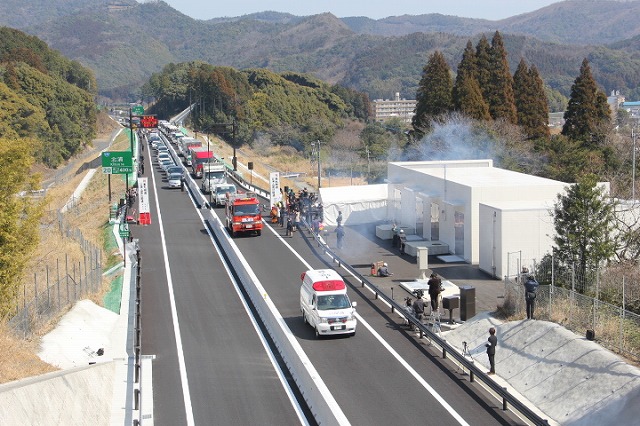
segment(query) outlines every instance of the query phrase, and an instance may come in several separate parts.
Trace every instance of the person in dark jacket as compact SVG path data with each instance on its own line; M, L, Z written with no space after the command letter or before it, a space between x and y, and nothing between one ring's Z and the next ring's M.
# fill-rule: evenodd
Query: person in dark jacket
M528 275L524 283L525 293L526 310L527 314L527 319L534 319L535 300L537 295L537 291L539 284L532 275Z
M497 343L496 331L494 327L489 328L489 334L488 343L484 346L486 346L490 365L490 370L486 373L490 375L495 374L495 350Z
M431 306L432 312L438 312L439 306L439 300L442 288L442 282L440 278L436 273L432 273L428 282L428 291L430 299Z
M420 322L422 322L422 320L424 313L424 302L421 296L418 296L414 302L413 303L413 313L416 319Z
M406 234L405 236L404 230L401 229L399 232L399 246L400 252L401 254L405 254L406 238Z

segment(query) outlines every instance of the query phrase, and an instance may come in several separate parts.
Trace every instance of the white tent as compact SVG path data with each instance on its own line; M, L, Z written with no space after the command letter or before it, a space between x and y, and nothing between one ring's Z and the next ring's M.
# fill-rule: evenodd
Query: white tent
M343 225L351 225L380 222L387 218L387 205L388 191L387 184L376 184L372 185L351 186L320 188L320 201L323 207L325 224L331 226L337 226L336 218L341 210L343 219Z

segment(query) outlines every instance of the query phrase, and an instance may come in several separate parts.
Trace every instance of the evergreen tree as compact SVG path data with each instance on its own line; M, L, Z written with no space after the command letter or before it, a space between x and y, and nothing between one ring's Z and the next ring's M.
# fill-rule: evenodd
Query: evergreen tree
M491 51L491 47L485 35L483 35L476 45L475 64L476 78L481 89L485 100L488 105L488 90L490 85L491 73L490 69Z
M430 57L424 68L417 92L416 98L417 102L416 107L416 113L412 120L412 124L415 131L418 135L424 135L429 128L432 120L442 115L452 111L452 88L453 84L450 69L442 53L436 50Z
M467 77L462 79L457 87L455 109L470 118L477 120L482 120L486 121L491 120L488 106L484 100L480 87L475 78L471 77Z
M569 103L564 115L565 123L562 130L562 134L573 140L580 141L587 147L598 147L604 140L607 125L610 119L609 107L607 103L606 97L603 92L599 90L592 75L588 60L585 58L582 63L580 70L580 74L572 85Z
M468 41L460 63L458 66L458 71L453 89L453 99L454 109L461 112L466 116L478 120L491 120L490 116L488 106L484 100L477 78L476 58L471 41Z
M518 125L522 126L525 133L531 139L548 138L550 134L548 127L548 116L549 112L548 105L542 81L534 65L530 69L522 58L513 77L514 85L514 89L515 103L517 110Z
M568 188L565 195L559 194L553 211L555 232L554 240L556 245L555 253L563 264L575 267L579 291L585 291L588 276L599 267L601 263L610 260L615 253L615 242L611 235L614 223L614 206L605 197L603 189L597 186L597 179L595 175L587 175Z
M488 103L491 116L495 119L503 119L510 123L517 124L517 116L513 88L513 79L510 73L507 56L502 37L498 31L496 31L492 40L489 59L489 79L485 92L485 99Z

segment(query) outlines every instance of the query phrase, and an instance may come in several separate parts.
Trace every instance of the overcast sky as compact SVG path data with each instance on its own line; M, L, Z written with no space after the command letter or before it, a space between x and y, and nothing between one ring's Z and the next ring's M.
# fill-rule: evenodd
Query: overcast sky
M338 17L364 16L374 19L378 19L391 16L407 15L419 15L433 13L471 18L481 18L495 20L501 19L536 10L553 3L557 4L558 0L376 0L232 0L222 1L200 0L163 0L175 9L196 19L210 19L216 17L235 17L257 12L270 11L284 12L299 16L307 16L326 12L330 12Z

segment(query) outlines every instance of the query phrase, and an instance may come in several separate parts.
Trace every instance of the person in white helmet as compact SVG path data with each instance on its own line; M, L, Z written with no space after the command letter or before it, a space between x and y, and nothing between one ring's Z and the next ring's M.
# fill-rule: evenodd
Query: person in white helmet
M399 246L400 252L401 254L405 254L406 236L407 235L403 232L405 231L401 229L399 232Z
M377 273L378 277L388 277L394 275L390 272L389 272L387 263L386 262L382 264L382 266L378 269Z

